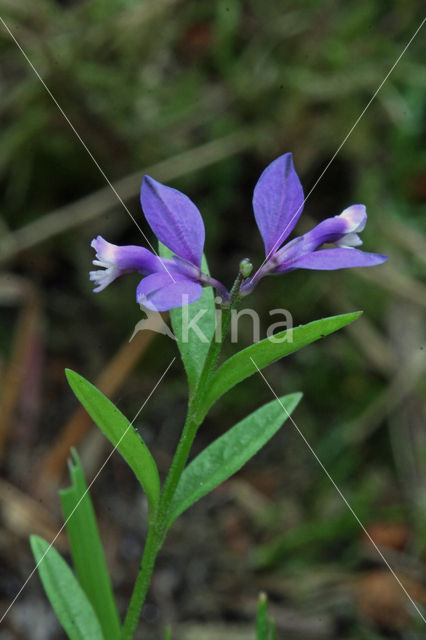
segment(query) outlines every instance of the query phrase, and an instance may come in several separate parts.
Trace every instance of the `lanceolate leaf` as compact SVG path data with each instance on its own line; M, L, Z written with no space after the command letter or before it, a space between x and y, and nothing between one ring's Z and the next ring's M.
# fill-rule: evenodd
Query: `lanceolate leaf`
M101 628L93 608L68 565L53 547L49 548L49 543L38 536L31 536L30 542L34 557L38 564L38 569L42 583L48 598L62 626L71 640L104 640Z
M158 502L160 487L158 469L148 449L135 429L128 420L110 400L88 381L75 372L67 369L66 374L69 383L73 391L93 420L119 452L135 474L146 493L150 508L155 509Z
M194 390L200 376L206 357L210 342L215 330L215 309L213 289L207 286L198 300L191 304L170 310L170 315L173 331L176 338L188 379L190 390ZM170 258L172 252L160 243L159 252L162 257ZM203 255L201 267L204 273L209 273L206 260Z
M297 405L301 397L300 392L281 397L280 402L276 399L265 405L240 422L211 444L190 463L183 472L170 508L168 527L185 510L236 472L253 456L260 450L279 429Z
M105 640L118 640L120 633L120 623L115 603L102 545L91 500L89 495L80 460L76 451L72 451L73 461L70 465L70 471L72 486L60 492L60 497L70 543L72 558L79 582L91 603L100 622Z
M357 319L363 312L355 312L326 318L285 331L275 334L274 341L268 338L253 344L234 355L222 364L212 376L207 393L203 401L203 407L206 411L221 396L234 386L257 371L257 366L260 370L275 361L294 352L318 339L334 332Z

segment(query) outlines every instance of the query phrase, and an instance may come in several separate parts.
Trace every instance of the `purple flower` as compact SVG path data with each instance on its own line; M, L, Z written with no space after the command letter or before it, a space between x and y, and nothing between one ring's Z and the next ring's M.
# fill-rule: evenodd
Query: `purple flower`
M90 244L96 250L96 258L92 263L102 269L90 272L90 279L96 283L94 291L101 291L118 277L126 273L137 272L145 276L137 287L136 300L150 310L163 311L196 301L201 295L203 286L212 286L219 291L224 302L230 301L230 295L224 285L201 271L205 234L203 220L196 206L187 196L175 189L163 185L146 175L141 186L141 204L146 218L157 238L173 252L171 259L161 258L145 248L137 246L119 246L111 244L99 236ZM349 267L372 266L384 262L388 256L364 252L356 249L362 242L358 234L364 229L367 218L365 206L360 204L351 206L337 216L324 220L307 233L283 245L299 219L304 203L303 190L293 165L291 153L286 153L275 160L264 170L254 190L253 203L255 218L265 246L266 260L252 278L246 277L243 269L240 276L243 281L239 291L242 296L249 294L263 276L288 272L298 268L321 270L331 270ZM333 248L320 249L325 244L333 244Z
M332 270L350 267L373 266L383 263L388 257L384 255L364 252L354 248L363 243L357 233L365 228L367 217L365 206L360 204L350 206L339 215L324 220L307 233L294 239L282 246L296 224L303 209L304 199L303 190L293 164L291 153L286 153L275 160L264 170L254 190L253 203L255 218L264 243L266 257L263 264L253 277L245 280L240 291L244 296L251 292L259 280L265 275L285 273L299 268L317 270ZM323 244L334 244L334 248L319 249Z
M199 211L189 198L177 190L163 185L146 175L143 180L140 197L143 210L146 218L157 238L174 253L171 259L160 258L147 249L137 246L118 246L110 243L99 236L92 241L91 246L96 250L96 258L92 263L102 269L90 272L90 279L96 283L94 291L98 292L102 290L118 277L126 273L137 272L145 276L138 285L136 295L137 302L152 310L163 311L194 302L201 296L203 285L215 286L226 300L229 295L225 287L219 282L202 272L201 267L205 234L204 225Z
M90 272L90 280L94 281L96 285L93 291L98 292L103 290L114 280L118 277L126 273L137 272L144 274L152 273L161 269L166 269L162 265L162 261L150 251L142 247L136 246L119 246L109 243L100 236L98 236L90 242L96 253L96 259L92 261L94 265L102 268L102 269Z

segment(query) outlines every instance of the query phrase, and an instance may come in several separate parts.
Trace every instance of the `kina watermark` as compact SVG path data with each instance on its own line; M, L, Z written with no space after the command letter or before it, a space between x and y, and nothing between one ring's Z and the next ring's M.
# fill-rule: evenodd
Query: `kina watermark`
M282 308L271 309L268 313L270 321L262 333L261 327L262 323L258 311L249 307L237 309L233 308L228 311L231 315L229 326L231 344L240 342L241 324L242 318L244 325L244 339L247 340L247 318L251 323L251 336L253 344L265 338L276 344L285 342L293 343L293 317L289 310ZM192 304L188 304L188 296L183 294L179 313L181 317L180 336L180 342L187 343L195 339L202 343L210 343L212 339L211 324L208 319L212 312L211 307L197 304L195 310ZM159 311L140 305L141 310L147 315L135 325L130 342L138 332L148 330L165 335L176 341L176 336ZM217 343L222 342L222 317L224 310L222 298L218 295L215 299L215 329L213 337ZM207 334L207 324L211 328Z

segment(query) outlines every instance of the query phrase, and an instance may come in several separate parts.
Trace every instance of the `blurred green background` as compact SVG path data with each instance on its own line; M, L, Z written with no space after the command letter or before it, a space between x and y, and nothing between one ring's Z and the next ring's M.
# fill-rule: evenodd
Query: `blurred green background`
M0 24L0 190L0 303L1 457L0 602L5 610L33 566L26 535L31 532L53 534L62 521L55 489L64 482L62 459L55 447L66 429L82 455L90 480L110 450L91 428L81 433L68 421L77 407L62 375L65 365L95 381L104 372L111 394L128 417L133 416L176 351L166 336L156 336L135 355L127 343L141 312L135 302L136 275L120 279L99 295L92 294L88 276L93 256L89 241L99 233L115 244L145 244L129 213L153 241L139 208L138 191L144 172L187 193L201 209L207 229L206 251L213 275L231 285L240 259L249 256L257 266L263 260L262 246L251 209L252 190L263 168L282 152L291 151L306 194L314 187L298 227L298 232L358 201L366 204L370 219L363 237L365 250L389 254L388 264L372 269L317 273L302 271L263 281L247 303L259 311L266 332L270 308L287 307L298 324L329 315L363 308L365 314L355 325L270 367L265 374L278 395L301 389L305 398L294 416L298 425L418 605L426 607L426 526L425 339L426 83L423 27L328 169L329 162L422 20L421 2L224 0L138 0L45 1L1 0L2 17L128 209L121 204L5 28ZM159 564L144 617L148 638L159 638L164 624L172 622L176 639L251 638L257 592L268 591L280 638L327 639L425 638L425 625L294 428L289 424L238 476L186 514L172 531ZM145 505L137 487L118 457L114 457L92 489L121 611L125 608L140 557ZM185 410L186 382L179 362L150 401L138 425L163 470L167 468ZM5 638L62 638L35 576L4 622ZM199 450L250 410L272 398L260 376L229 392L211 414L195 447ZM241 346L251 342L249 321L242 330ZM119 352L136 361L120 369ZM66 555L66 539L58 545Z

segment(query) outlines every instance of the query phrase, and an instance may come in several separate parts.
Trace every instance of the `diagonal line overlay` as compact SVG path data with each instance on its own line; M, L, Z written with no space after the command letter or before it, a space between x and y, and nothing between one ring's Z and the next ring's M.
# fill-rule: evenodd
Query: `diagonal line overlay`
M39 566L61 533L76 510L91 488L127 433L158 387L174 362L176 358L175 356L171 361L157 382L128 426L119 440L105 460L81 497L53 539L44 553L28 576L27 578L0 619L0 624L1 624L37 570Z
M335 489L346 506L350 511L364 533L367 537L394 578L422 620L426 625L426 619L421 611L382 552L371 536L351 505L338 486L308 441L277 395L271 385L250 355L250 360L280 405L293 426L308 448Z
M3 18L0 15L0 21L12 39L32 70L62 115L78 140L81 144L112 191L139 231L154 254L159 257L157 252L121 197L118 192L81 136L64 110L61 106L37 69L34 65L25 51ZM174 282L176 282L173 276L163 262L160 262L161 266L163 267Z
M302 432L288 412L252 357L249 358L275 397L312 454L365 534L368 538L422 620L426 625L426 619L377 545L374 541L350 504L331 476ZM89 148L82 138L34 65L2 17L0 15L0 21L58 109L112 191L154 253L158 255L154 248ZM295 213L279 237L270 254L276 250L285 234L287 229L302 209L304 205L359 123L391 74L425 23L426 18L424 18L362 111L306 196L303 203ZM96 480L124 437L147 403L174 362L175 358L173 358L116 445L112 450L89 485L86 491L80 499L50 544L48 548L36 565L7 609L0 619L0 625L14 604L21 594L48 552ZM174 281L172 274L162 262L162 265ZM261 266L262 267L270 256L268 254Z

